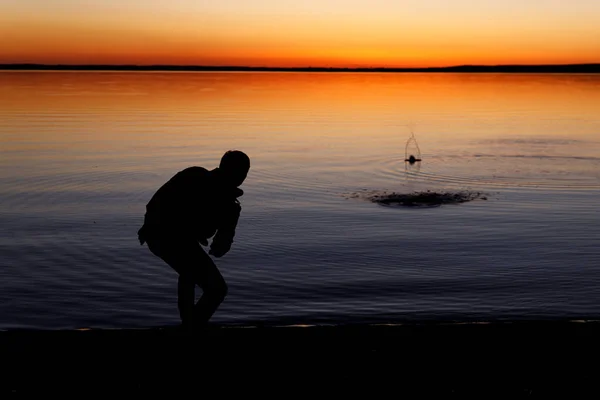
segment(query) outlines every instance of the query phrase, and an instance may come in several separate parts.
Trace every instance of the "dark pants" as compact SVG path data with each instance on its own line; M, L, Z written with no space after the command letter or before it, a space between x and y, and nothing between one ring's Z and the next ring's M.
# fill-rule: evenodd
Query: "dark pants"
M188 327L200 327L206 324L227 295L227 285L214 262L195 239L162 235L147 240L147 244L152 253L162 259L179 274L178 287L178 306L182 324ZM204 291L201 297L195 305L195 288L196 284Z

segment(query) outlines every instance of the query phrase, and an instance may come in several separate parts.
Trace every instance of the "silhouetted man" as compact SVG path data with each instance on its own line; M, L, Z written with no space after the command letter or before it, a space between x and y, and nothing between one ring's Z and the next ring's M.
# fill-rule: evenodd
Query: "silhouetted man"
M227 152L222 156L219 167L211 170L196 166L189 167L177 173L156 192L147 205L143 227L137 232L141 246L146 242L151 252L162 259L179 274L178 287L178 306L183 328L201 328L206 324L227 295L227 284L209 254L220 258L230 250L241 210L238 198L244 193L239 187L245 179L250 168L250 161L247 155L241 151L233 150ZM195 305L195 285L202 287L203 294ZM208 246L208 240L213 237L208 255L200 245Z

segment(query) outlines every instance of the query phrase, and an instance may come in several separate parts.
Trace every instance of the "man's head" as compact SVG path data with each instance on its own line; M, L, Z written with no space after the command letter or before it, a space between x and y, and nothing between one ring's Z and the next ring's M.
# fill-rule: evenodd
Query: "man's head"
M237 187L241 185L245 179L250 169L250 159L244 152L236 150L228 151L222 156L219 167L227 183Z

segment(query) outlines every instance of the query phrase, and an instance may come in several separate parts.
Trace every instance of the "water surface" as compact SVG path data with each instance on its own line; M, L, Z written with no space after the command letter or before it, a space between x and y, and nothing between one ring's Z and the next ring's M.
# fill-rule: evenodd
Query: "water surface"
M600 75L527 74L257 73L0 72L0 328L144 327L177 323L176 274L137 242L136 232L142 223L145 205L157 188L179 170L194 164L214 168L225 150L242 149L252 158L252 168L244 186L243 211L232 251L217 262L230 287L230 294L212 320L222 324L379 323L424 320L464 320L598 318L600 297L600 218L597 205L600 192ZM384 207L365 200L367 194L385 190L405 193L424 190L472 190L488 192L487 200L423 209ZM412 166L405 163L405 143L413 131L424 160Z

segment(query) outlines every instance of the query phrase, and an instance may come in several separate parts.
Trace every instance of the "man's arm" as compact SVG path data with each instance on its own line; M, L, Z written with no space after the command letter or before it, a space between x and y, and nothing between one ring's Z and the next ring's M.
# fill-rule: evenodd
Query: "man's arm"
M218 225L217 232L213 238L209 252L209 254L213 255L216 257L221 257L227 253L230 250L241 211L241 206L237 200L236 200L224 206Z

